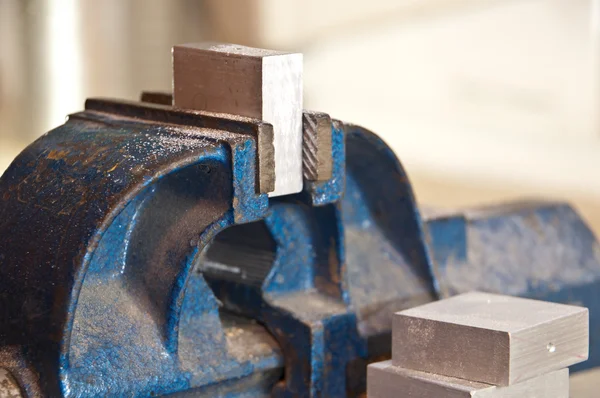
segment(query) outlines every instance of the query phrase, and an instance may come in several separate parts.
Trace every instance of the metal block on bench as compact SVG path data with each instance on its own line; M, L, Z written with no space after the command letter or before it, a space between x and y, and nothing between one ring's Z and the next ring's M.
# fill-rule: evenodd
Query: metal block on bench
M567 368L555 371L509 386L500 387L478 382L401 368L392 365L392 360L368 365L368 398L396 398L400 397L421 398L569 398L569 372Z
M392 360L395 366L502 386L513 384L584 361L588 358L588 312L587 308L478 292L472 292L417 307L395 314L393 324Z

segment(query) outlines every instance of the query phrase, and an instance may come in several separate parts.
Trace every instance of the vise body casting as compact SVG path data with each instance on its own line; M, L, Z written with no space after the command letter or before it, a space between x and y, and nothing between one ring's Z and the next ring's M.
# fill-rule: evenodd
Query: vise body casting
M600 247L591 231L569 205L531 202L453 213L419 211L407 175L392 150L378 137L364 128L300 110L300 148L286 148L280 137L281 123L213 109L183 109L167 94L145 94L142 102L89 99L83 111L70 115L67 122L33 142L15 159L0 180L0 376L27 397L150 396L263 397L358 397L364 394L367 363L391 357L391 319L394 312L473 289L587 306L590 310L590 360L580 367L600 366ZM301 173L298 192L296 177L279 186L273 168L282 162L278 150L299 157L289 167ZM259 114L269 115L269 107L263 104Z

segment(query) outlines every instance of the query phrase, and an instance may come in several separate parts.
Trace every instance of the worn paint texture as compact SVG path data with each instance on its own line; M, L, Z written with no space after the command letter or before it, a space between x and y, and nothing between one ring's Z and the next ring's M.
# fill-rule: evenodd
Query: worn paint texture
M600 249L589 229L567 205L523 205L500 211L421 218L406 173L389 147L364 128L332 121L333 171L329 181L306 182L301 194L270 199L257 188L257 137L251 121L238 122L162 106L91 100L87 108L22 151L0 180L0 364L25 396L80 397L102 396L311 397L355 397L365 393L366 363L390 356L391 317L394 312L466 290L478 289L585 305L591 308L592 364L599 335L597 314Z

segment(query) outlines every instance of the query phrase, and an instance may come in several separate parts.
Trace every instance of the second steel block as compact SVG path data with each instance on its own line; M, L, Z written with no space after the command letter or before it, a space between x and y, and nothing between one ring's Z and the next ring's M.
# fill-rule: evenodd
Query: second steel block
M588 358L588 312L586 308L485 293L474 292L431 303L395 314L393 326L392 359L395 366L503 386L513 384L584 361Z
M401 368L392 365L390 360L369 365L367 374L368 384L368 398L395 398L399 397L422 398L569 398L569 369L563 369L546 374L509 386L500 387L482 383Z

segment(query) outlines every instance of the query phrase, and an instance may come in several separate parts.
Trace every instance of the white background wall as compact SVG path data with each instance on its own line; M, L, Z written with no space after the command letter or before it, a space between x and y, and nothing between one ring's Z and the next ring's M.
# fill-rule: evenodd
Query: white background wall
M435 187L422 189L424 201L453 205L450 181L484 190L506 186L506 191L529 195L554 196L595 203L600 194L599 72L600 0L275 0L140 1L30 0L26 10L20 0L0 0L0 30L3 55L0 60L0 169L31 139L63 121L65 114L80 109L86 96L115 96L134 99L142 89L170 89L170 46L173 42L212 39L305 52L305 107L326 111L336 117L364 125L382 136L396 151L409 170L418 188L423 175L430 181L445 181L443 200L438 200ZM62 36L59 47L45 42Z
M319 41L306 54L306 96L312 107L329 111L333 115L368 126L384 137L411 168L483 181L491 179L507 183L530 184L541 189L549 187L559 192L600 195L600 130L598 110L600 105L598 19L600 11L591 0L530 0L522 1L490 2L489 6L473 5L436 14L416 15L402 23L376 23L367 32L360 31Z

